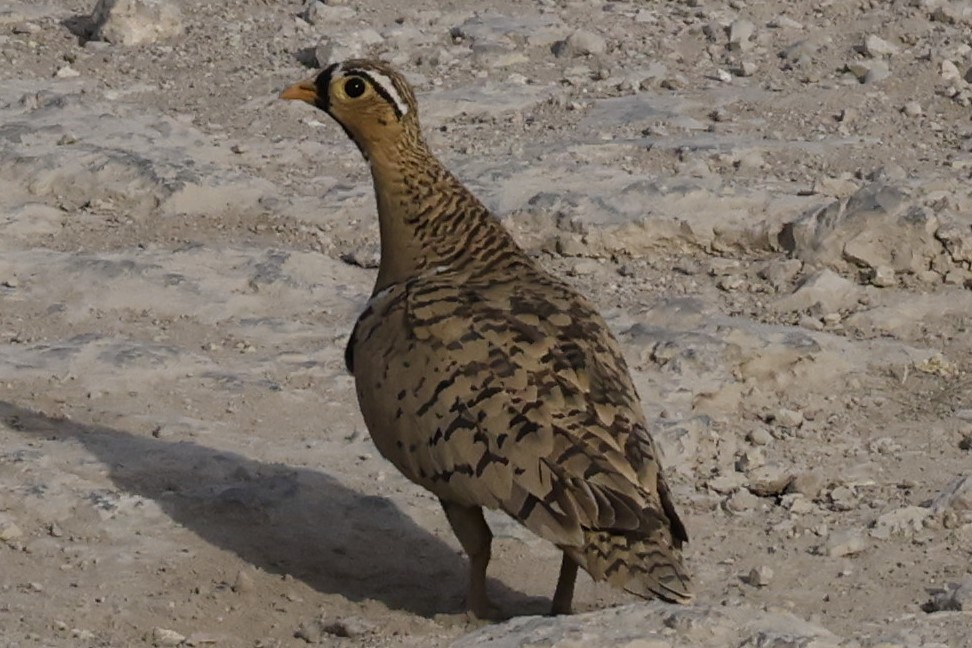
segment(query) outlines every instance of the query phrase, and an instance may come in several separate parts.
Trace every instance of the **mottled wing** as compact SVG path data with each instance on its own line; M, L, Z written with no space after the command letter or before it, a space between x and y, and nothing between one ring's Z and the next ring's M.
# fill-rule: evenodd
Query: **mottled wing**
M557 281L543 275L524 281L478 285L443 276L417 281L392 291L368 318L363 317L355 334L355 370L363 413L380 450L410 478L446 500L504 510L539 535L567 549L597 578L609 579L633 591L646 590L672 599L685 600L688 580L676 554L686 534L671 503L626 364L605 323L588 302ZM629 582L640 568L653 562L667 570L663 584L653 573L641 589Z

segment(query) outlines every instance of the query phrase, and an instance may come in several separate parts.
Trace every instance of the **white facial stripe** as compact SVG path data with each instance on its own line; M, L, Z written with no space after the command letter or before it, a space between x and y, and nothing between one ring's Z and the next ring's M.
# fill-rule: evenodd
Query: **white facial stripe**
M401 116L404 116L408 111L408 106L395 87L391 79L387 76L379 72L368 69L361 69L359 70L351 69L345 72L340 66L334 70L332 76L335 78L358 74L368 79L377 86L378 91L394 103Z
M374 71L368 70L364 71L369 78L383 90L386 95L392 99L401 115L404 116L408 111L408 106L402 98L391 79L385 75Z

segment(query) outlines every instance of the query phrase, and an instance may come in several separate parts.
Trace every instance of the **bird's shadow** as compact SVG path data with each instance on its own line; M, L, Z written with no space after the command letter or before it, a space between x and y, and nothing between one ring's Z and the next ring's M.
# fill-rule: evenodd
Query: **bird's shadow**
M213 545L234 552L244 560L268 572L292 575L321 592L338 594L354 601L376 599L390 607L425 616L462 611L467 569L465 559L443 541L419 526L388 499L355 492L321 471L262 462L235 453L213 449L193 442L149 438L112 428L49 416L0 400L0 420L21 434L53 440L79 442L108 468L108 476L119 490L153 500L175 521ZM509 589L497 581L490 582L491 591L503 608L515 609L520 613L541 613L547 602Z

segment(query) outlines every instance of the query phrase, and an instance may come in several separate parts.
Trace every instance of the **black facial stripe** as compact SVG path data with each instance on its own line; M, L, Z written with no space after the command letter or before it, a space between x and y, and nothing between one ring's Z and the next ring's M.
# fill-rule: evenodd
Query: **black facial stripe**
M373 77L366 71L358 69L359 70L349 71L349 74L353 74L361 77L367 80L376 93L384 99L392 108L395 113L397 119L401 119L403 115L396 102L389 94L381 84L377 83Z
M319 74L315 80L317 99L316 104L318 108L327 111L329 107L329 87L333 73L340 64L336 63L327 67Z

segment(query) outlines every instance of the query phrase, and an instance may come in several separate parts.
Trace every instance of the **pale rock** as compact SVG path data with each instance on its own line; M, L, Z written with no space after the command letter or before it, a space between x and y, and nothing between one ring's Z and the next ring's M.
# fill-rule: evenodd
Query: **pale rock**
M23 532L19 526L7 515L0 513L0 541L7 542L21 538L23 536Z
M575 261L571 266L568 272L574 276L586 276L595 274L601 269L602 265L597 259L586 259L582 258Z
M941 243L934 237L941 222L932 210L916 204L898 187L885 184L885 179L876 179L846 199L835 201L826 206L809 210L795 220L784 225L779 235L779 246L805 262L845 270L851 267L866 267L888 266L899 272L913 273L928 269L932 259L941 254Z
M747 489L755 495L762 497L770 497L779 495L785 491L794 476L783 467L775 464L768 464L751 470L748 475Z
M306 3L300 15L301 18L313 25L318 25L329 26L335 23L345 21L350 19L357 15L357 10L352 7L344 6L334 6L334 3L325 3L318 0L312 0Z
M861 61L855 61L847 64L846 69L860 82L866 84L877 82L889 77L891 72L887 61L876 59Z
M943 279L944 285L967 286L972 282L972 272L969 271L963 268L953 268L946 273Z
M869 236L861 236L848 241L844 248L844 255L846 259L861 267L875 270L880 267L887 268L893 272L893 268L886 265L889 261L886 246L882 245L882 241Z
M917 506L910 506L888 512L878 517L870 531L870 535L875 538L884 540L894 536L912 536L923 529L926 523L932 515L931 510Z
M347 616L342 618L326 623L323 628L326 633L333 636L343 638L353 638L372 633L377 629L377 625L373 622L363 617L357 616Z
M294 637L300 639L308 644L324 644L326 640L325 637L327 633L323 630L325 621L322 617L308 622L300 622L297 628L294 632Z
M780 426L786 428L797 428L803 425L805 418L801 411L785 408L781 408L774 414L773 421Z
M972 578L966 578L963 582L951 585L946 589L937 593L930 602L924 605L923 608L926 612L946 612L950 611L959 612L972 612Z
M569 33L569 29L556 14L548 13L537 15L530 15L526 12L510 15L491 10L486 10L475 14L454 27L449 31L455 42L472 42L474 51L476 46L510 50L523 45L533 48L545 47L550 48Z
M967 524L972 523L972 473L961 476L951 482L932 502L930 507L933 513L946 519L953 519L959 524Z
M603 609L588 613L558 616L520 616L505 622L485 626L459 639L452 644L452 648L523 648L527 646L554 648L670 648L674 646L700 648L752 647L759 646L767 647L835 648L848 645L844 640L823 628L777 608L766 609L749 605L711 605L701 602L688 606L675 606L658 601L651 601Z
M883 60L873 60L867 67L866 73L859 80L866 84L876 83L890 77L891 73L890 65Z
M800 30L804 29L803 24L785 15L780 15L768 21L767 26L771 28L780 29L787 29Z
M764 587L769 585L773 578L774 572L770 567L763 565L762 566L756 567L750 570L746 577L746 582L753 587Z
M589 55L597 55L605 53L607 49L607 44L605 39L601 36L593 32L586 30L577 30L572 33L563 41L559 41L553 45L553 52L558 58L563 57L575 57Z
M926 3L935 8L930 17L934 20L952 25L961 24L972 24L972 4L967 0L944 0L928 2Z
M707 483L708 488L720 494L726 494L734 492L741 488L746 482L745 476L737 472L732 472L721 475L710 480Z
M813 182L812 190L816 193L840 198L850 196L860 188L857 182L848 173L847 175L836 177L825 176L817 179ZM841 121L844 122L854 119L848 109L841 112Z
M153 645L157 647L163 647L178 646L184 642L187 637L173 630L159 627L153 628L151 639Z
M755 26L753 22L744 18L738 18L731 23L729 27L729 48L732 50L739 50L744 51L750 49L753 44L751 40L755 32Z
M851 488L847 486L838 486L830 491L829 496L832 509L838 511L846 511L851 510L857 507L859 503L859 498L856 492Z
M659 422L659 432L655 435L656 441L665 460L665 466L669 470L690 476L694 474L696 462L698 460L700 440L703 432L707 427L702 417L695 417L675 425Z
M765 465L766 461L765 453L759 448L752 448L741 453L737 459L735 465L737 471L746 472Z
M941 62L941 77L946 81L956 81L961 79L961 74L957 66L951 61L946 59Z
M728 27L724 21L718 20L712 20L702 26L702 31L709 41L714 42L720 42L726 34Z
M555 243L555 249L558 254L568 257L577 257L589 254L590 249L578 234L561 234L557 236Z
M754 61L747 59L741 62L738 67L733 70L734 73L742 77L750 77L754 75L758 72L759 68L758 64Z
M826 43L822 40L814 38L799 41L792 44L780 52L780 57L784 59L790 66L803 65L812 63L814 57L823 47Z
M825 544L825 551L827 556L834 557L841 557L854 555L862 552L868 548L868 542L864 535L860 530L854 529L846 529L832 533Z
M940 224L935 232L935 238L942 243L952 260L958 263L972 263L972 229L967 225L961 225L950 217L942 216Z
M75 78L79 77L81 73L69 65L65 65L57 70L54 76L57 78L62 79Z
M741 489L728 497L725 502L725 507L727 511L737 513L744 513L760 507L761 503L758 497L747 490Z
M123 45L134 45L150 43L180 35L184 30L182 15L178 6L173 0L99 0L92 14L93 38Z
M757 428L750 431L747 435L747 440L754 445L761 446L769 445L774 439L773 435L770 432L763 428Z
M779 312L806 311L817 306L822 312L832 312L855 307L862 293L860 288L852 282L829 269L823 269L806 277L792 294L781 298L771 305L773 309Z
M895 440L891 437L880 437L871 441L867 444L869 450L873 453L882 454L892 456L899 456L902 450L902 446Z
M886 266L877 266L871 269L869 280L872 286L883 288L897 286L897 279L896 274L893 268Z
M814 331L822 331L825 327L819 318L808 315L802 315L798 321L798 326Z
M917 101L912 100L905 103L902 108L902 112L906 115L911 117L915 117L920 116L923 112L921 104Z
M784 259L772 261L758 271L757 276L767 281L777 292L781 292L789 287L794 279L801 271L803 267L803 263L798 259Z
M863 48L865 53L869 56L875 58L891 56L899 52L899 48L878 36L871 34L866 37Z
M790 493L782 496L780 502L782 506L795 515L802 515L812 513L818 510L815 504L809 499L803 495L798 493Z
M238 573L232 588L234 592L242 594L252 593L256 588L253 578L250 575L246 570L240 570Z

